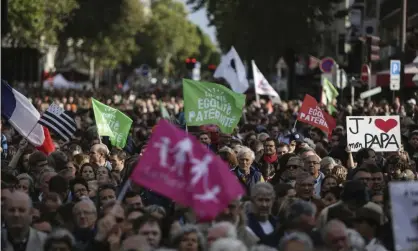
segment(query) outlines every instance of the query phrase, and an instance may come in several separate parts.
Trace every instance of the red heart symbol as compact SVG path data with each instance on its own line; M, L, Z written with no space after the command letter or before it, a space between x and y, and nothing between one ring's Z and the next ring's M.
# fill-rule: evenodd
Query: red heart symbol
M391 129L395 128L398 124L398 122L394 119L389 119L386 121L385 121L382 119L376 119L375 122L375 126L386 133L388 133Z

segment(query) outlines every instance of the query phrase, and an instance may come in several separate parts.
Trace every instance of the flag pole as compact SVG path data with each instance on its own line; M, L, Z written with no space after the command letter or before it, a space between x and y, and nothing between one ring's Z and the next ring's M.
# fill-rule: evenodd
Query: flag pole
M131 182L130 179L127 179L119 193L116 201L117 203L112 206L110 213L112 215L116 215L117 211L116 213L117 208L116 207L118 204L121 205L124 198L126 194L126 193L131 186Z
M117 198L118 201L122 202L123 198L124 198L126 193L130 187L131 182L130 179L127 179L122 188L120 191L120 192Z
M35 123L35 124L29 132L25 138L27 141L30 135L36 127L38 124L38 122Z
M256 92L256 101L259 108L261 108L260 99L259 100L259 96Z
M297 122L298 120L296 119L293 126L292 131L293 134L296 130L296 128Z
M257 83L255 81L254 74L255 68L255 64L254 60L251 60L251 62L253 73L253 75L254 89L256 100L257 105L260 109L261 107L259 96L257 93Z

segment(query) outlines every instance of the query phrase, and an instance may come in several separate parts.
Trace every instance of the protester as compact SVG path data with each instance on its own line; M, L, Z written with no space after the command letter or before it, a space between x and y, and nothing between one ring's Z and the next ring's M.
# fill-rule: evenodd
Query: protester
M391 207L388 191L390 182L417 181L416 167L418 143L417 117L401 116L412 120L413 125L400 130L405 134L399 151L382 152L368 148L351 150L347 143L346 114L380 115L381 105L373 103L357 104L352 107L336 106L338 113L333 117L336 125L328 131L300 119L302 103L282 100L278 105L262 101L260 107L248 96L243 109L245 117L237 120L238 126L226 133L217 125L188 126L186 136L196 138L197 145L192 144L192 150L202 147L207 152L186 151L188 146L183 144L186 154L183 162L175 162L166 169L168 174L172 169L180 170L186 162L202 164L205 156L218 156L222 164L205 169L194 168L190 173L178 173L191 183L197 172L203 177L214 170L218 173L215 180L238 185L244 193L227 201L219 200L220 209L208 220L192 205L185 205L151 187L138 184L131 177L149 149L157 150L150 159L164 162L163 148L151 142L163 113L161 106L168 110L165 119L185 130L185 102L176 94L179 89L156 88L154 94L131 92L124 93L107 87L94 93L72 91L46 92L41 96L31 89L24 91L43 116L52 100L76 121L75 133L66 141L51 129L51 135L55 150L47 153L38 149L26 136L18 132L7 119L2 120L2 250L33 250L104 251L162 250L166 248L181 251L305 250L394 250ZM111 132L124 140L101 134L103 126L97 118L91 104L92 97L127 116L132 121L123 138L118 128ZM168 145L166 162L174 159L175 145ZM156 185L170 183L168 176L160 176ZM198 183L205 189L214 185L212 181ZM225 171L232 176L226 179L219 171ZM188 188L184 191L197 191L200 187ZM232 190L214 192L228 195ZM121 129L125 124L113 121ZM147 173L151 173L154 167L150 166Z

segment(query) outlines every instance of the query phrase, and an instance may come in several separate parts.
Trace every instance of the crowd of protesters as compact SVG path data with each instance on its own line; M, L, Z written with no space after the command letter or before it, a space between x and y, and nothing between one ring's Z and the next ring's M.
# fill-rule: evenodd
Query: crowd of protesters
M33 147L2 120L1 213L2 232L1 248L5 251L83 251L97 250L110 251L144 251L148 250L209 251L280 250L286 251L331 250L394 250L388 183L395 180L412 181L417 179L415 164L418 158L418 125L415 114L417 107L414 99L402 104L397 99L393 104L383 101L377 103L358 101L354 107L342 103L335 116L338 125L329 136L317 129L299 123L293 128L301 101L289 101L273 105L263 100L260 107L248 99L242 120L233 134L223 134L214 126L203 126L189 129L201 142L227 162L238 180L247 191L246 195L233 201L211 222L199 222L192 210L163 197L148 189L132 184L125 196L118 201L119 190L126 181L146 147L154 126L161 117L160 104L164 106L172 116L172 122L184 128L183 103L179 92L159 89L148 95L122 94L108 90L93 94L95 98L126 113L134 121L125 149L112 148L108 139L97 135L90 99L93 93L61 92L48 93L26 90L26 95L40 111L46 110L51 101L56 103L74 115L78 128L75 140L64 144L59 140L55 141L56 151L47 156ZM387 115L400 114L403 143L402 148L397 152L382 153L366 148L352 154L346 147L345 115Z

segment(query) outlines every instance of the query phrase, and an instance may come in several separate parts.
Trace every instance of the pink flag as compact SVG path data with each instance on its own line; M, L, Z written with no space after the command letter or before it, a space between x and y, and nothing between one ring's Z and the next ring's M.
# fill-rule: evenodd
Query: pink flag
M230 171L228 165L204 146L197 139L172 125L165 120L160 120L153 133L144 154L132 174L131 179L136 183L142 186L153 190L185 206L189 206L194 209L200 219L211 220L215 218L222 210L226 208L230 201L244 194L244 190L236 178Z

